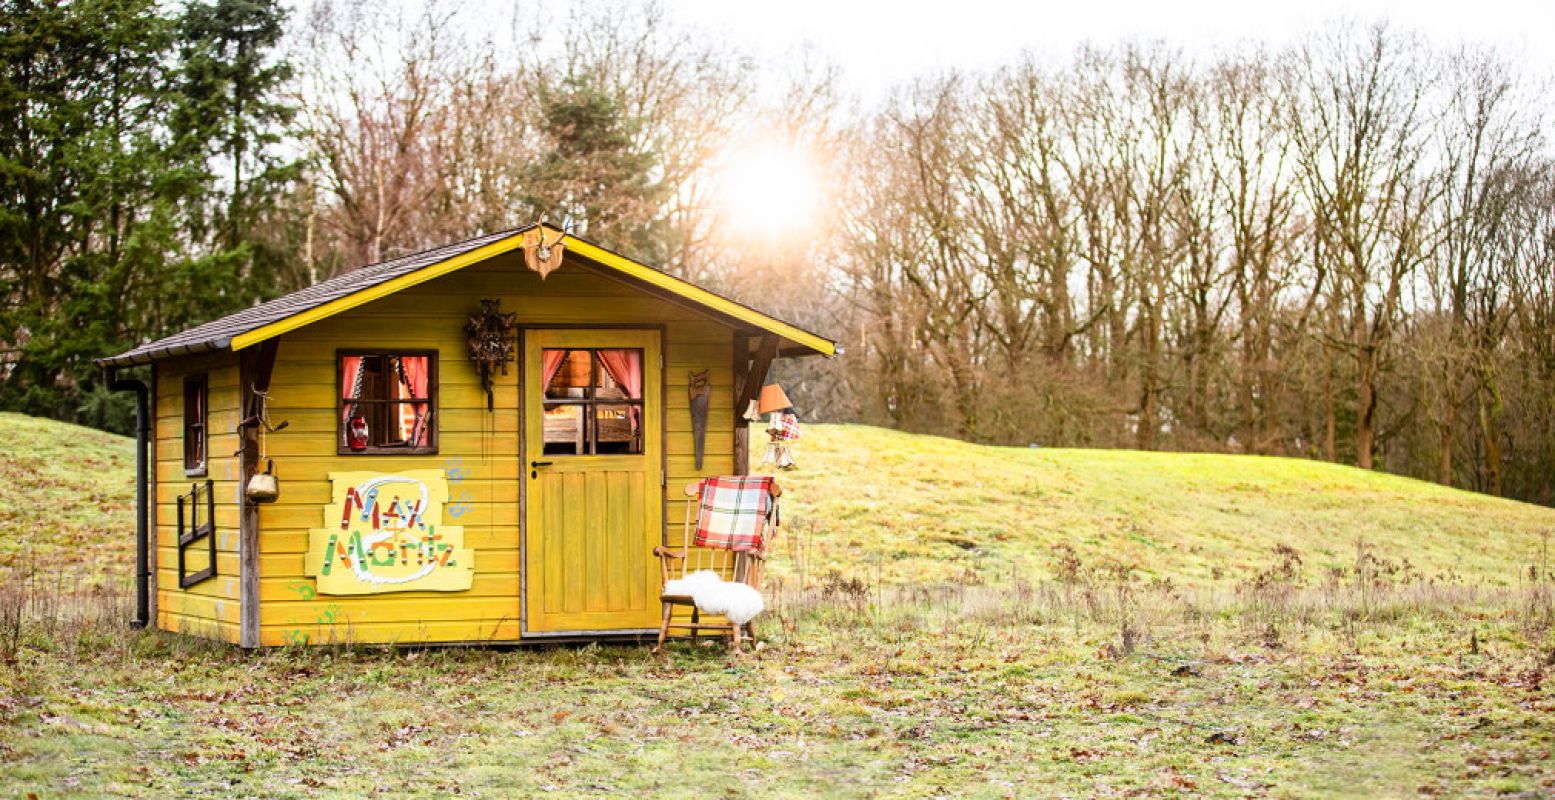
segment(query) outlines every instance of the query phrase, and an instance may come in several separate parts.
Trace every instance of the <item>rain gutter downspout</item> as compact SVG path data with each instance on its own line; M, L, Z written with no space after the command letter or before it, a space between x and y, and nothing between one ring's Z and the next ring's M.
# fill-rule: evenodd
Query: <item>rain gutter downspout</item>
M136 598L135 616L131 621L132 628L145 628L149 621L149 580L148 497L148 446L151 427L149 413L149 389L142 380L118 378L116 367L107 367L104 372L108 388L113 391L134 391L136 395Z

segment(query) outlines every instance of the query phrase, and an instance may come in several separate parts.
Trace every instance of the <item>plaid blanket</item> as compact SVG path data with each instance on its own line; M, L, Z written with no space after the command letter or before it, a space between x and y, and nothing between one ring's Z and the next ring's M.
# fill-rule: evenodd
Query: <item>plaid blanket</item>
M773 441L794 441L800 438L799 421L794 413L784 412L777 415L768 430Z
M766 521L771 517L776 503L771 496L772 476L722 476L703 479L699 492L699 514L693 542L695 546L738 551L761 551L764 545L763 536Z

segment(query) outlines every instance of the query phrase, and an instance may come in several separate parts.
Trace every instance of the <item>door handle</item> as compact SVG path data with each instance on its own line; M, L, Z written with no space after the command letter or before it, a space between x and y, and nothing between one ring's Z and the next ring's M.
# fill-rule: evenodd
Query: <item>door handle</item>
M550 461L531 461L531 478L535 480L538 476L537 467L550 466L554 463Z

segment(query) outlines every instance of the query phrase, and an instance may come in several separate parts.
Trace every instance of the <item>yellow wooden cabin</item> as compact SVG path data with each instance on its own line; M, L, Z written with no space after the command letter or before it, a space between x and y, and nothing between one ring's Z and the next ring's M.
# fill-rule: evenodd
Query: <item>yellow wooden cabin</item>
M705 475L745 473L750 453L743 410L756 395L774 358L837 354L836 343L551 227L528 225L377 264L100 361L114 387L140 391L143 501L139 619L169 630L255 647L311 643L505 643L541 639L634 636L657 631L659 578L653 547L679 544L687 483ZM702 462L698 466L689 386L703 370L710 385ZM492 350L488 392L471 346ZM150 384L122 378L122 369L150 364ZM279 484L278 497L265 500L267 473Z

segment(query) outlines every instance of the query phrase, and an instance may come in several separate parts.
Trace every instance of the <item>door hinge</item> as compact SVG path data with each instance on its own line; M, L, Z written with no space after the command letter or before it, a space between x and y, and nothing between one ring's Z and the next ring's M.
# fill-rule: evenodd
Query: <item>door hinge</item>
M665 363L664 357L661 351L658 355L659 369L663 371Z

